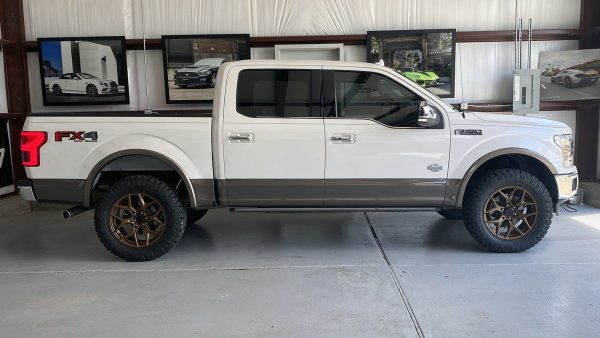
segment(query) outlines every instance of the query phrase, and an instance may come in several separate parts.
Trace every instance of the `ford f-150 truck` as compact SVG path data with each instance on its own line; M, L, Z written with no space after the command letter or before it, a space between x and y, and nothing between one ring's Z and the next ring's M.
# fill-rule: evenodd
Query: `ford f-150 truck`
M330 211L375 210L436 211L448 218L462 218L473 238L493 252L518 252L533 247L545 236L559 204L575 194L578 184L578 174L573 162L573 141L571 129L563 123L539 118L459 111L423 88L389 68L365 63L254 60L224 63L218 72L212 115L176 114L106 116L102 114L81 116L32 114L26 120L20 145L28 180L19 182L20 193L26 200L59 202L76 206L65 211L66 216L79 210L95 208L95 229L101 241L110 252L128 261L151 260L164 254L180 240L187 224L198 220L208 209L224 207L240 211Z

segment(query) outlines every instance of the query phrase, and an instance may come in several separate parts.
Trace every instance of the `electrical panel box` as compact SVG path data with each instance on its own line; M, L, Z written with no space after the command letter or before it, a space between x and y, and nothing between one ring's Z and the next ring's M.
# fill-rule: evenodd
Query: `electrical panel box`
M512 106L513 110L513 114L523 115L528 114L535 114L539 113L540 93L540 80L541 72L537 69L518 69L513 71L513 101Z

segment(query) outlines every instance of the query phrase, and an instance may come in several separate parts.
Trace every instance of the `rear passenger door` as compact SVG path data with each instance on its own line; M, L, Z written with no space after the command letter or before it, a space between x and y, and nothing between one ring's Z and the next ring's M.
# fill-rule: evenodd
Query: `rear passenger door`
M279 69L243 68L233 68L228 76L227 90L236 90L236 100L226 100L222 137L224 156L224 181L226 204L231 206L266 207L280 207L293 206L318 207L323 205L325 155L324 127L321 112L321 85L322 71L318 66L299 69L283 68ZM230 81L238 84L232 86Z
M325 188L325 205L339 207L435 207L442 206L446 186L450 141L450 135L447 121L439 128L424 128L417 125L420 103L427 100L419 95L390 75L366 69L362 71L347 71L342 68L338 70L324 70L324 95L326 151ZM438 108L444 120L447 116L435 102L428 103Z

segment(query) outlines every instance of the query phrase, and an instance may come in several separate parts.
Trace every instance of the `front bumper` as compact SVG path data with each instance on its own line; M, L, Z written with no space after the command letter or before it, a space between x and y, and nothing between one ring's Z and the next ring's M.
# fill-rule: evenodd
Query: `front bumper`
M17 182L19 193L22 198L27 201L34 202L37 200L33 189L32 181L28 180L22 180Z
M175 76L174 81L176 85L196 86L203 85L209 85L211 76L209 75L205 75L207 76L201 75L203 76L191 77L176 77Z
M572 173L570 174L554 175L558 189L558 200L563 201L568 199L575 195L577 191L579 182L577 173Z

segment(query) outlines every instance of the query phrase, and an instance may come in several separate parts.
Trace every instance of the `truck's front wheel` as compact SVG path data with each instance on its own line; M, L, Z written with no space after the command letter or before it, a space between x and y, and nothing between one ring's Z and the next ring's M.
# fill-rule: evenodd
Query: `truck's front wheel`
M463 207L464 222L468 231L476 241L494 252L519 252L524 251L536 245L546 234L552 221L552 199L545 185L536 177L526 172L514 169L502 169L493 171L483 176L470 187L464 200Z
M147 261L162 256L178 243L182 236L186 225L186 210L176 192L166 183L152 176L137 175L124 178L116 182L105 193L96 207L95 214L95 228L98 236L105 247L113 254L127 261Z

